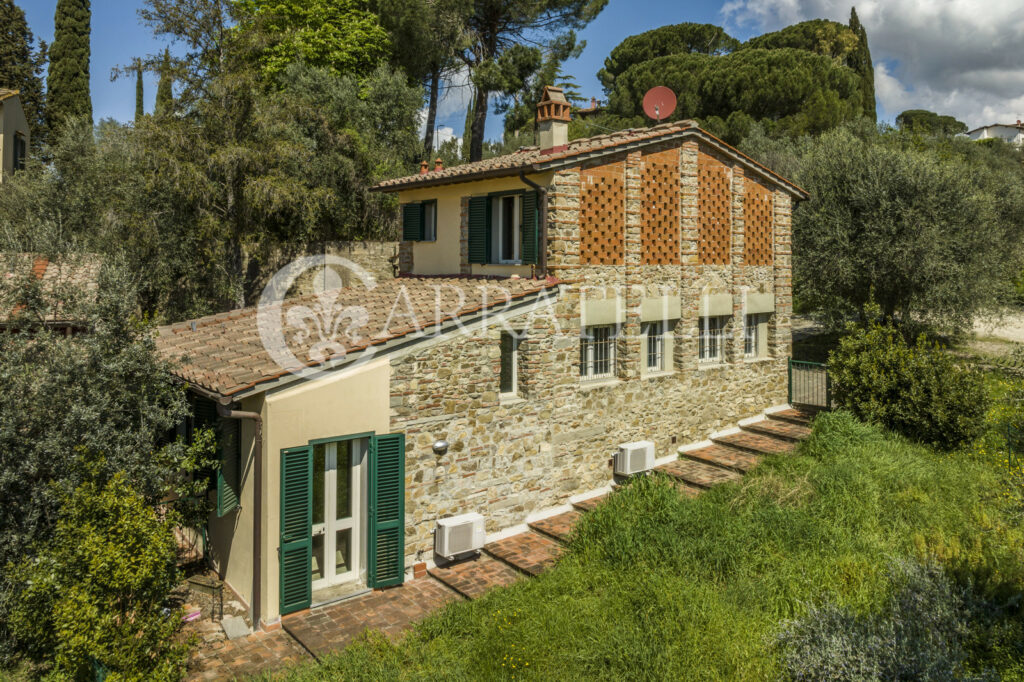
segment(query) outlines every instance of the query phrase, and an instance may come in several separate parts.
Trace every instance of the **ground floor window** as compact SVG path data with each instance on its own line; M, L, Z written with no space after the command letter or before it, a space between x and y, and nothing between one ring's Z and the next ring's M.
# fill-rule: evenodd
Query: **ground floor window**
M360 566L362 478L365 442L363 438L318 444L313 445L312 540L311 581L314 590L357 579Z
M665 371L666 367L665 348L665 330L666 324L662 321L644 323L642 331L645 337L646 349L646 360L645 365L648 372L658 372Z
M751 314L745 316L744 335L744 355L748 358L755 358L764 355L764 342L767 341L763 337L766 332L767 318L767 314Z
M700 318L699 346L698 351L700 363L713 364L724 362L725 356L725 329L729 320L729 316L706 316Z
M586 380L613 377L615 370L615 341L618 328L614 325L584 326L580 344L580 377Z

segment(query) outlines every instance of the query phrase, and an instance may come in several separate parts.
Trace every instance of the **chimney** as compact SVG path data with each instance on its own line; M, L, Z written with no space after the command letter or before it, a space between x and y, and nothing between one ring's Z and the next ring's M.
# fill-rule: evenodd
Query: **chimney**
M591 97L590 108L595 110L598 106L598 101L595 97Z
M568 146L568 124L570 120L570 105L566 99L561 88L546 85L537 109L538 140L541 154L545 155L560 152L566 150Z
M439 156L435 161L434 171L441 171L443 168L443 164L442 160Z
M428 171L428 162L424 159L422 162L421 160L419 174L422 175L426 174Z

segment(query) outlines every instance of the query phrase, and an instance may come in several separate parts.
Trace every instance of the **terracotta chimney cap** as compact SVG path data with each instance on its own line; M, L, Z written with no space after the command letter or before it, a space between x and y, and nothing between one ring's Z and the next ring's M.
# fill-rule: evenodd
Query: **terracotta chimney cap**
M435 161L434 171L439 171L443 169L443 164L442 160L439 156Z
M427 173L428 171L428 163L426 160L422 160L420 164L420 169L419 174L422 175Z
M570 105L565 97L562 89L554 86L545 86L540 100L537 107L537 122L552 121L557 121L568 122L571 120L570 113Z

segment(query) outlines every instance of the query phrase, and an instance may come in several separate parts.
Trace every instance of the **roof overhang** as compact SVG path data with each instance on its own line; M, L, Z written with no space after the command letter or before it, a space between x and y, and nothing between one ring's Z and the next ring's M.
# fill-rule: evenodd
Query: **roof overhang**
M385 186L377 185L369 191L390 193L435 186L460 184L493 178L517 176L521 173L533 174L564 169L586 162L678 139L692 137L700 139L714 147L729 158L768 182L779 186L801 201L810 199L807 191L765 167L709 133L695 126L669 131L664 134L621 143L610 147L580 152L512 167L488 170L464 175L432 178L421 178L413 175L408 182Z

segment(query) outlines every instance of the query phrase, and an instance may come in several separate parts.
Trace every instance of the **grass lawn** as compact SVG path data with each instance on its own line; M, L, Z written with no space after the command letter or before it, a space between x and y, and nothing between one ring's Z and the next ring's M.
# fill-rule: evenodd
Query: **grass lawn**
M322 663L288 670L286 680L384 679L500 680L505 679L611 680L630 679L776 679L784 674L778 638L787 620L804 616L812 606L829 601L866 615L881 610L892 590L887 572L897 557L939 562L952 579L991 606L983 618L974 619L964 637L967 670L990 670L1007 679L1024 679L1024 643L1020 599L1024 584L1024 553L1020 478L1009 475L999 422L1005 415L1005 403L997 403L990 416L991 431L965 452L941 453L860 424L842 412L819 417L811 438L792 456L772 457L738 484L722 485L694 499L684 498L659 478L637 480L582 520L564 559L549 573L473 602L455 603L422 623L396 646L372 635ZM993 377L989 387L1000 398L1005 397L1007 382Z

